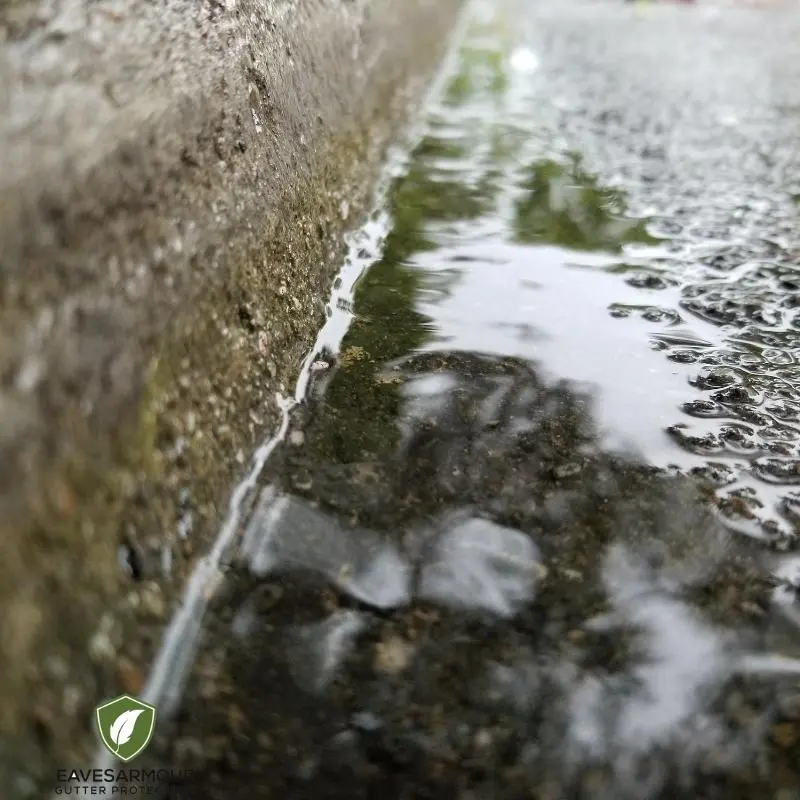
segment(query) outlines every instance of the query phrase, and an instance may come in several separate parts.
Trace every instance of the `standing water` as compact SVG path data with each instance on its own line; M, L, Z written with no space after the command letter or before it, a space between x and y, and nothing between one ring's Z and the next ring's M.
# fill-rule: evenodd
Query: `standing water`
M800 577L791 557L800 518L800 273L796 267L797 121L796 11L727 10L725 17L690 7L634 9L622 3L511 3L476 3L456 61L426 115L423 134L392 183L385 205L359 234L329 310L331 334L307 362L301 403L289 412L286 434L267 462L224 589L216 598L165 757L194 773L186 797L517 798L800 797L800 635L794 588Z

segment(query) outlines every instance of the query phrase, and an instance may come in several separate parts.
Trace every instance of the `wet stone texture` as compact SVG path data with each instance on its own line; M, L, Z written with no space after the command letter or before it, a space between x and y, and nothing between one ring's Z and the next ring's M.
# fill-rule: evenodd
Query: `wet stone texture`
M624 799L800 797L800 611L797 607L798 459L800 384L795 368L796 171L797 10L598 2L498 3L477 3L456 63L387 199L388 228L379 253L338 308L349 323L313 357L302 399L258 483L176 716L161 732L155 753L165 763L194 770L180 789L192 797Z

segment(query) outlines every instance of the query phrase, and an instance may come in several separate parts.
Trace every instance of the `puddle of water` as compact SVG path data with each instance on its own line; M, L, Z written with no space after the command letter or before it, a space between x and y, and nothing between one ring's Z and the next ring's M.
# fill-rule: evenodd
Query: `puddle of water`
M730 242L676 258L677 233L663 219L632 215L622 189L605 186L551 131L538 111L547 67L497 4L478 4L456 69L428 115L426 131L388 193L386 213L391 225L376 262L353 279L346 320L310 354L294 407L287 407L286 433L257 479L262 498L244 528L232 582L215 607L216 635L201 651L195 674L213 674L217 702L203 703L192 684L176 730L175 759L185 762L188 739L217 754L202 759L192 797L221 797L245 790L319 797L402 796L518 798L795 797L800 740L796 599L797 565L775 560L763 543L789 542L800 514L797 483L793 335L776 310L793 291L781 269L725 263ZM757 310L745 296L753 281L766 292ZM704 257L725 274L711 282L698 264ZM221 775L218 763L240 765Z

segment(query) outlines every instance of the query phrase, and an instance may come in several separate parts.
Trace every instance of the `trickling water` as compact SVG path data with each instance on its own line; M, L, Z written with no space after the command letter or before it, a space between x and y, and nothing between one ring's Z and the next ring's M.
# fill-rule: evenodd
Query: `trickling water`
M478 2L456 66L426 118L426 131L388 193L389 234L345 302L349 325L321 338L285 420L288 432L257 479L261 498L243 529L232 579L218 598L175 733L172 758L199 771L190 796L546 798L796 797L800 756L799 638L795 562L771 551L794 547L800 504L800 394L795 237L793 124L776 110L793 73L764 56L720 49L710 17L671 7L638 16L621 4ZM724 33L737 46L753 24L789 44L800 29L797 12L780 18L733 17ZM771 90L752 102L753 70ZM775 148L759 150L767 128Z

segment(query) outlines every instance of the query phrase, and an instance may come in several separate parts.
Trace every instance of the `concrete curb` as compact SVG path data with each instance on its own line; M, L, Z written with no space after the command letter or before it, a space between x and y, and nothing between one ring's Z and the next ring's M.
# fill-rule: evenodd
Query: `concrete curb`
M56 769L86 764L94 749L93 708L102 698L138 689L187 574L215 531L227 493L258 441L268 434L278 415L273 396L289 386L322 318L331 273L341 253L341 232L358 216L383 153L439 62L461 0L249 0L123 4L69 0L48 3L18 0L0 5L0 534L3 550L0 567L0 783L18 798L54 782Z

